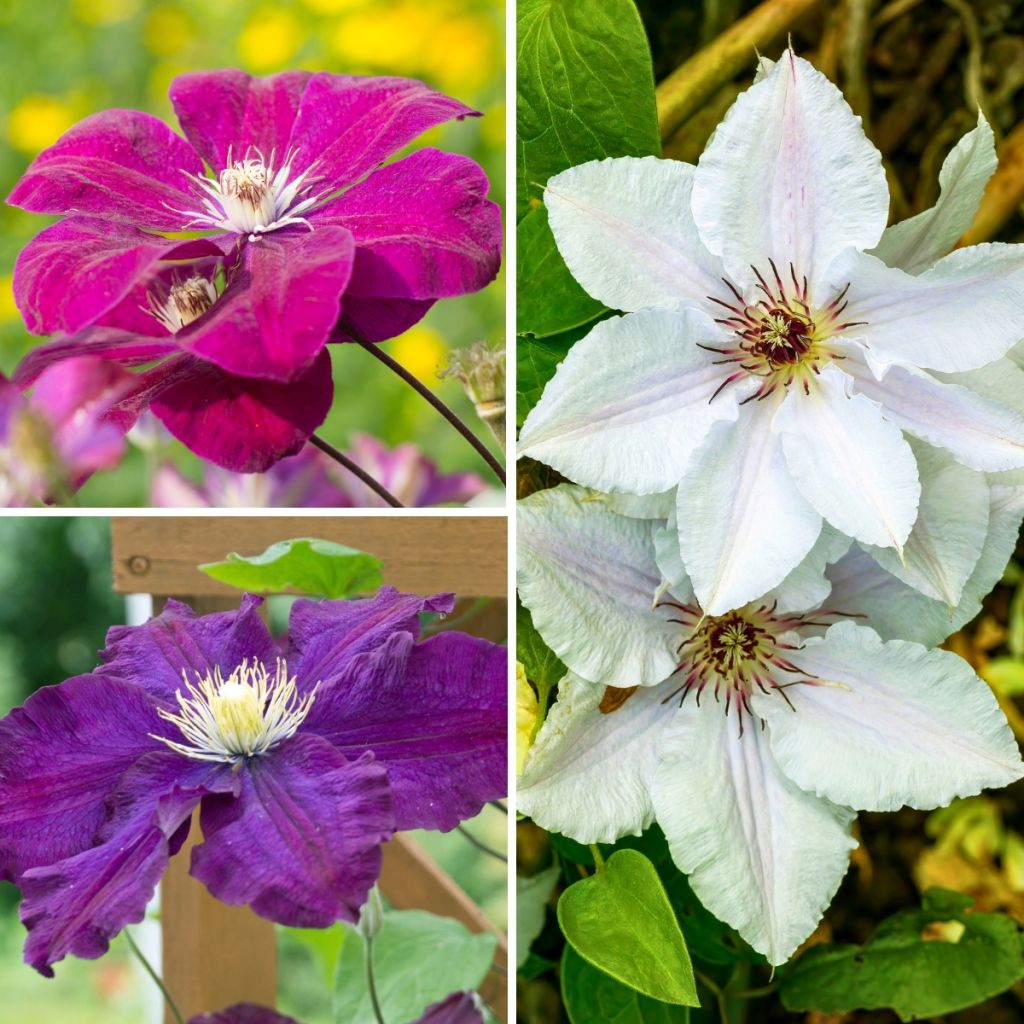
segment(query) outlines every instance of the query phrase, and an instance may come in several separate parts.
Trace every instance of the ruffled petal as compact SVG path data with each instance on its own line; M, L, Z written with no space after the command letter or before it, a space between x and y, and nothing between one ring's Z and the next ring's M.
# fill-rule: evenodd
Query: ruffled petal
M880 155L865 135L859 118L854 115L839 90L806 61L789 51L757 82L741 95L718 127L698 163L693 190L693 214L703 243L723 260L736 281L748 281L750 264L765 269L770 258L781 268L794 264L797 274L817 283L836 255L849 245L863 250L877 244L888 219L888 189Z
M587 292L612 309L631 311L647 308L680 309L688 306L701 309L716 318L722 311L706 297L728 294L722 282L722 263L708 252L699 238L691 211L691 195L695 169L689 164L653 157L625 157L593 161L567 169L549 180L544 199L550 225L561 255L575 278Z
M257 78L235 69L181 74L171 82L169 96L185 135L202 158L216 172L228 166L228 154L234 160L243 159L250 147L261 152L268 161L274 153L276 167L286 158L288 144L305 87L311 76L310 72L290 71L264 78Z
M821 531L813 547L807 555L765 599L774 602L778 613L801 612L821 608L829 597L832 586L825 573L828 566L842 558L853 542L847 537L824 522Z
M721 336L718 326L700 312L648 310L602 321L570 349L520 431L519 454L543 461L574 481L603 491L618 490L647 495L677 486L695 449L715 421L736 419L737 396L744 382L727 387L711 400L728 377L728 368L715 364L716 355L699 347L699 343L714 344Z
M92 214L108 220L126 221L157 230L182 230L190 217L182 212L195 206L186 173L202 174L202 163L190 145L156 117L138 111L114 109L89 116L65 133L56 143L37 156L8 197L8 203L34 213L53 214Z
M350 759L368 750L386 770L394 801L395 827L400 830L423 828L447 831L480 811L486 802L507 795L507 648L461 633L440 633L417 645L409 632L392 633L380 647L350 659L343 677L319 690L303 729L322 736Z
M205 842L193 849L191 874L204 883L215 897L230 905L247 904L257 913L281 924L300 927L326 927L340 919L355 922L380 871L382 842L392 837L394 818L386 770L368 753L351 762L321 737L300 733L261 757L248 760L238 773L241 789L238 798L213 796L203 801L200 819Z
M862 395L847 393L848 378L832 364L821 371L808 394L792 389L774 417L772 429L781 433L787 465L802 494L826 520L845 534L869 544L901 548L916 518L921 488L913 453L898 427L884 419L878 405Z
M186 355L165 364L148 382L148 395L139 395L177 439L197 454L233 472L264 472L281 458L297 453L326 418L334 395L329 353L322 350L310 368L301 376L286 384L225 374L212 364Z
M734 929L772 964L783 964L819 922L847 869L850 851L856 846L849 833L854 813L800 790L779 770L769 749L766 735L757 727L748 727L740 737L735 718L726 718L718 707L700 707L684 706L661 739L662 757L651 792L658 821L665 833L675 864L688 875L693 891L707 909Z
M245 659L258 659L272 666L280 651L259 614L262 599L246 594L238 610L199 615L186 605L170 599L161 614L138 626L115 626L108 631L105 648L100 652L101 667L96 671L100 676L134 684L157 700L173 706L178 691L183 689L183 672L190 683L220 667L227 675Z
M813 680L808 684L790 686L786 692L795 711L772 694L752 697L754 710L767 722L771 749L782 770L800 787L832 801L863 810L890 811L905 804L922 810L943 806L955 798L973 795L988 787L1002 787L1024 776L1024 767L1013 735L992 691L958 655L898 640L883 643L874 631L847 621L832 626L823 638L809 638L795 660Z
M668 622L669 612L651 609L662 577L655 560L650 523L614 514L600 501L589 500L585 489L564 485L540 491L517 503L518 566L516 579L521 600L531 613L536 629L569 669L588 680L618 687L657 684L675 670L679 628Z
M649 790L658 766L658 740L675 713L675 704L664 705L665 687L640 688L610 713L601 709L606 689L571 674L559 683L558 701L549 712L530 749L516 792L517 810L550 831L561 833L583 843L611 843L625 835L639 835L655 818Z
M349 291L354 296L388 296L411 301L461 295L478 290L494 279L500 265L502 244L502 226L499 206L487 200L489 183L482 169L471 159L426 148L377 170L325 206L310 212L309 219L319 233L324 225L339 225L353 233L357 248L355 267Z
M974 369L1004 356L1021 338L1020 311L1024 302L1024 258L1013 244L989 243L956 250L917 277L887 266L877 257L850 250L839 257L828 271L828 282L837 290L849 285L846 321L863 325L849 328L849 334L867 346L866 358L878 376L892 363L909 363L925 369L952 372Z
M175 335L178 346L231 375L285 383L296 380L308 371L323 349L335 325L354 264L355 252L353 237L344 227L328 226L311 233L300 229L268 234L244 248L241 266L210 310Z
M797 488L788 469L780 436L771 429L775 408L767 403L754 403L740 410L737 421L715 424L695 452L677 491L677 516L680 552L701 607L706 614L717 615L746 604L778 585L808 554L821 531L822 518Z
M963 136L946 158L939 173L940 197L933 207L886 229L872 253L889 265L913 274L921 273L951 251L962 235L970 228L987 184L998 163L993 133L983 113L979 110L977 127Z
M105 818L105 803L121 777L139 758L160 746L148 733L163 733L164 725L157 713L158 702L137 682L83 675L37 691L0 722L0 879L14 881L28 869L61 861L91 847Z

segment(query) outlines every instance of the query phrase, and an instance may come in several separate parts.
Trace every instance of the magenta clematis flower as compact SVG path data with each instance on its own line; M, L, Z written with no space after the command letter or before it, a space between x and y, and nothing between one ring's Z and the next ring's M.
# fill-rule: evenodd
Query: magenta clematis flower
M450 829L506 790L505 695L506 651L496 644L453 631L418 641L419 613L450 611L453 596L420 597L385 588L372 600L295 602L286 645L277 645L257 612L261 600L247 596L238 611L200 616L176 601L142 627L113 627L96 671L38 691L0 723L0 877L21 887L26 961L46 976L65 955L99 958L123 926L140 920L170 857L181 848L198 805L204 840L192 853L191 872L218 898L287 925L322 928L339 919L354 921L380 869L382 844L396 829Z
M67 498L97 470L114 468L124 453L124 425L110 415L133 384L130 375L114 365L92 358L79 358L52 367L40 376L30 396L23 396L14 385L0 374L0 506L18 507Z
M158 469L152 484L152 504L159 507L383 507L382 500L353 475L316 449L308 446L296 455L282 459L263 474L236 474L218 467L206 467L200 485L186 478L175 466L167 462ZM463 504L486 489L484 481L474 473L441 474L436 464L412 443L404 443L393 449L371 435L355 434L347 454L407 507L425 507L449 503Z
M434 1004L426 1010L423 1016L410 1024L483 1024L484 1018L476 997L471 993L455 993L441 1002ZM295 1020L270 1009L252 1004L237 1004L219 1012L203 1014L190 1019L189 1024L299 1024Z
M51 361L89 352L128 366L161 361L141 377L133 412L148 404L174 435L199 454L234 471L257 471L298 450L325 416L333 398L327 340L387 340L414 324L438 298L476 291L494 278L501 260L501 220L483 172L471 159L427 148L386 165L382 163L428 128L476 112L414 80L290 72L259 80L233 69L179 76L169 93L186 139L149 114L127 110L108 110L81 121L32 163L7 200L27 211L65 216L24 248L15 267L15 298L31 331L64 335L31 354L16 377L25 386ZM165 234L201 230L208 235L185 242Z

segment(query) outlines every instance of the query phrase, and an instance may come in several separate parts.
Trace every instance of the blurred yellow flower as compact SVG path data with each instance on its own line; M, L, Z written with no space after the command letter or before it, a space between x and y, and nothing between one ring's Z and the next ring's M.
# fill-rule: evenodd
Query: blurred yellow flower
M424 40L423 67L445 91L468 93L476 91L490 80L498 65L498 40L494 26L490 21L477 17L464 16L444 19L429 38Z
M76 121L75 111L69 103L55 97L37 94L26 97L17 104L8 116L6 130L7 137L12 146L25 153L33 155L52 143Z
M437 29L443 13L419 0L415 3L402 2L388 9L377 7L351 16L345 19L334 34L333 47L336 53L349 64L403 74L412 74L421 69L423 48Z
M128 19L138 12L141 5L140 0L74 0L73 6L74 14L81 22L92 25L104 25L114 23Z
M429 385L436 386L438 382L437 372L446 361L448 348L441 334L429 326L417 325L393 341L389 346L390 355L419 380Z
M170 7L161 6L154 9L147 18L143 33L145 44L152 53L164 57L172 56L186 49L195 38L194 26L188 15L181 10Z
M532 743L538 715L538 702L536 694L527 679L524 666L517 661L516 666L516 775L522 775L525 760Z
M480 123L481 138L488 148L499 150L503 148L506 140L506 122L507 112L505 103L501 103L487 107L484 111L484 116Z
M250 70L261 73L281 70L292 58L303 43L303 33L297 20L289 11L266 9L255 14L248 20L238 39L238 54Z
M19 313L14 300L13 287L13 275L0 276L0 323L18 319Z
M316 14L327 15L337 14L342 12L364 4L367 0L303 0L305 6Z

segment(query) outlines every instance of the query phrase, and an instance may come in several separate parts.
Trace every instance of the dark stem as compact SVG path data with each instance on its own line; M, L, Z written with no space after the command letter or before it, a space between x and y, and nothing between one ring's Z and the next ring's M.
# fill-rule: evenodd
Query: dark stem
M343 324L342 329L349 337L395 373L427 401L461 434L493 471L503 486L507 482L504 469L498 460L464 422L460 419L458 415L407 370L381 349L379 345L364 340L356 336L348 325Z
M311 444L350 472L363 482L389 505L396 508L404 508L403 504L377 481L347 456L314 433L308 440Z
M366 951L366 961L368 990L373 1011L377 1024L385 1024L385 1022L380 1005L375 982L372 953L373 953L373 940L367 936L365 941Z
M508 815L508 806L499 800L492 800L488 801L489 805L495 808L506 816Z
M456 829L474 846L490 856L504 863L508 863L507 856L485 844L460 824Z
M184 1024L184 1020L172 997L161 979L135 942L127 928L123 932L131 950L160 991L170 1012L178 1024Z

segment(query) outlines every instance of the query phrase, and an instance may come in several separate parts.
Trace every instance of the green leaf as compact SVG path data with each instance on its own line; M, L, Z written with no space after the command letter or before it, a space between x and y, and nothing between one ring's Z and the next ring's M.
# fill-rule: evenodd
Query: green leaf
M791 1011L845 1012L856 1009L893 1008L904 1022L943 1015L977 1004L1008 989L1024 976L1020 925L1006 914L966 912L972 898L936 888L925 893L922 909L899 912L882 923L865 945L815 945L788 967L780 988L782 1003Z
M516 969L521 968L530 955L530 947L543 929L546 909L552 893L561 873L561 869L556 865L530 878L516 876Z
M542 713L546 710L551 689L566 675L567 671L564 665L550 649L546 646L534 627L529 611L517 600L516 612L517 642L517 660L523 665L527 678L537 690Z
M278 592L288 590L332 598L341 598L378 589L382 583L382 562L374 556L330 541L313 538L297 538L273 544L260 555L245 557L232 552L225 561L199 565L200 569L212 578L236 588L258 593Z
M646 857L634 850L625 849L614 853L597 873L572 885L563 892L558 904L558 920L566 939L585 960L623 984L655 999L684 1006L699 1006L690 959L683 936L656 869Z
M594 1024L599 1021L603 1024L688 1024L690 1009L649 998L626 986L594 967L577 954L571 946L566 946L562 960L561 979L563 1002L571 1024Z
M517 136L518 144L517 221L527 213L532 198L551 175L577 164L607 156L661 154L652 62L645 32L633 0L519 0L517 23Z
M338 923L330 927L322 929L308 928L289 928L285 929L295 940L308 949L317 961L327 986L332 984L341 950L347 934L342 924Z
M496 936L489 934L473 935L456 921L420 911L389 911L384 914L384 926L372 945L375 982L384 1020L398 1024L416 1020L428 1006L455 991L475 990L489 971L497 941ZM346 936L338 966L335 983L334 1013L337 1024L375 1024L376 1020L370 1000L366 980L365 945L355 928L345 924Z

